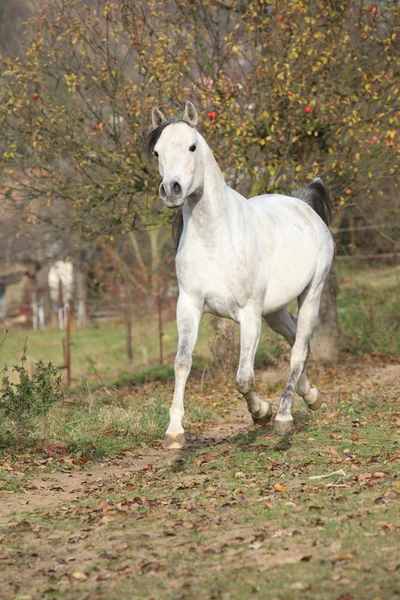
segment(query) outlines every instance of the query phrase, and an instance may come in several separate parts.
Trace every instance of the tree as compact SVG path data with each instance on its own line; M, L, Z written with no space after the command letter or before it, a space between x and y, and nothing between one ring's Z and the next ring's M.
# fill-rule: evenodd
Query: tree
M133 229L165 222L169 217L155 196L157 174L144 155L144 140L148 131L150 109L154 104L166 106L174 114L182 109L184 99L192 98L203 116L201 127L230 184L248 195L275 191L288 193L319 174L332 190L337 209L336 224L349 206L362 206L373 193L385 210L384 185L397 186L399 140L395 124L398 117L399 31L396 0L365 7L363 1L281 0L273 3L206 0L194 3L187 0L171 0L167 6L159 0L133 2L105 0L89 3L78 0L51 0L30 20L28 42L22 59L3 59L1 68L0 131L3 141L2 169L23 189L31 220L48 219L48 204L63 206L63 218L59 225L88 238L126 234Z

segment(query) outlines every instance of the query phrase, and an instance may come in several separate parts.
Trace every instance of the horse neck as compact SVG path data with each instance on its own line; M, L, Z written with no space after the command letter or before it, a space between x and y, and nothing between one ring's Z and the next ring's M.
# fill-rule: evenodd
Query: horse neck
M204 177L202 191L194 199L190 198L185 202L183 212L184 226L187 232L193 233L197 237L207 238L211 240L219 235L222 230L228 228L229 207L228 198L228 189L220 169L210 149L204 139L199 134L199 148L202 153L204 172Z

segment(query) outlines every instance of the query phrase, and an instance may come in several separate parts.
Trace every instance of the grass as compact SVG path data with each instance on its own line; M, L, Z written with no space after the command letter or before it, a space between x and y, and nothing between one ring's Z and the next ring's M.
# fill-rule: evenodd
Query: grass
M153 364L157 355L157 336L156 323L152 321L145 324L138 324L134 332L134 339L140 339L143 351L136 348L133 367L125 357L125 330L119 325L111 324L74 331L72 354L73 359L74 387L66 396L67 404L59 403L51 412L47 419L36 419L25 441L29 449L47 440L64 441L69 453L82 456L90 452L97 456L114 455L125 448L138 446L146 439L156 440L161 438L168 419L167 413L172 393L173 357L176 346L176 327L174 322L165 323L164 347L167 357L165 365ZM400 353L400 305L397 294L400 278L400 267L367 269L362 265L339 265L340 291L338 302L344 348L356 354L373 353L395 355ZM51 358L56 364L61 362L61 340L65 333L56 331L29 332L28 356L31 361ZM207 316L200 328L192 374L201 373L210 389L214 386L215 369L209 369L210 359L209 343L213 334L210 325L210 320ZM261 338L255 362L255 368L265 368L277 361L287 345L263 323ZM12 330L8 335L0 351L1 360L10 364L19 361L26 331ZM2 418L0 425L0 444L4 449L17 447L13 423ZM198 427L205 414L205 406L194 408L189 417ZM164 382L168 388L151 386L151 382ZM234 384L234 372L228 375L230 384ZM139 384L146 384L144 390L139 389ZM142 360L147 355L147 364Z
M15 492L21 490L22 482L23 480L19 477L13 475L7 472L6 468L2 465L0 468L0 491Z
M315 415L297 406L295 435L282 441L270 431L253 430L221 440L218 444L189 448L179 455L168 455L164 463L137 471L126 470L125 474L96 486L86 474L84 478L90 493L85 499L48 510L40 510L4 532L1 550L23 563L36 551L35 570L23 577L17 593L35 596L46 588L48 597L75 600L83 598L149 600L153 598L238 600L262 597L271 600L371 600L396 598L398 593L399 544L398 509L400 498L400 477L398 420L400 413L398 392L386 388L383 402L381 395L346 396ZM13 581L14 566L5 576L3 586ZM320 479L311 478L335 471L345 472ZM56 571L50 569L55 556L61 568ZM151 442L151 432L145 441Z
M346 351L358 355L366 353L374 353L386 356L400 356L400 304L399 300L400 280L400 266L388 268L377 267L373 268L362 265L352 265L341 265L339 272L339 284L338 307L339 322L342 334L342 346Z
M125 330L121 324L110 323L81 329L73 329L72 340L72 370L74 386L84 385L88 381L102 385L121 382L161 379L172 375L173 358L177 348L177 334L175 321L165 321L163 341L165 361L163 366L158 366L158 332L156 319L149 319L141 323L137 322L133 328L133 343L134 355L132 363L127 358L125 348ZM344 350L359 355L366 353L400 356L400 304L397 299L400 286L400 267L368 267L362 264L342 264L337 265L339 278L338 312ZM62 343L65 333L57 330L51 330L40 332L28 331L12 328L9 332L0 351L0 364L19 364L26 335L28 335L28 369L32 369L34 363L41 359L50 360L56 365L62 365ZM263 323L260 343L255 362L257 369L273 363L286 348L286 344ZM198 366L202 368L211 358L209 345L213 335L210 325L210 317L206 315L201 324L195 354Z
M80 386L89 381L101 385L119 382L123 383L131 381L142 382L146 380L163 379L173 374L173 360L177 346L177 333L175 321L165 322L163 339L164 365L158 365L158 338L157 323L153 320L143 325L137 325L133 332L134 357L131 363L126 356L126 332L121 324L112 323L80 329L73 329L71 350L73 385ZM20 363L25 339L28 335L27 369L31 371L38 360L51 361L57 366L63 365L62 342L66 332L56 330L36 331L28 331L15 328L9 331L0 352L0 364L12 365ZM199 330L199 336L194 355L194 368L203 368L205 361L210 359L209 343L213 336L209 315L205 315ZM260 366L264 362L268 363L280 354L281 345L276 335L271 332L263 324L263 333L257 355L256 364Z
M137 372L149 368L158 355L156 322L149 322L145 330L142 326L137 325L133 332L133 340L134 356L132 364L126 356L126 346L125 331L122 325L112 323L80 329L73 328L71 353L72 359L72 373L75 385L81 384L88 380L104 383L116 378L120 373ZM28 335L27 368L42 358L46 361L51 360L57 366L63 364L62 341L65 336L65 332L56 330L36 331L27 331L14 328L9 331L0 353L2 363L12 364L19 363L25 339ZM165 323L164 352L167 357L176 349L176 327L173 322Z
M1 418L2 461L0 486L6 498L29 500L26 478L34 479L48 477L81 468L77 492L52 507L46 506L46 495L39 510L23 513L20 507L10 525L0 533L0 559L7 567L0 583L0 597L86 599L244 600L255 598L278 600L391 600L398 597L400 567L398 509L400 497L400 421L399 388L382 382L368 384L368 370L364 370L357 380L348 380L350 369L344 362L335 369L314 369L313 375L327 392L327 406L315 414L296 404L294 436L279 439L270 429L260 430L239 422L243 433L226 433L210 442L201 432L215 423L222 427L238 401L233 378L229 384L204 376L208 353L209 325L206 320L200 331L194 374L187 383L185 427L198 441L179 454L162 454L159 448L167 422L173 388L172 359L176 343L175 323L166 323L165 349L167 360L164 366L156 365L157 335L155 324L138 326L134 336L147 351L136 348L133 368L125 357L125 331L118 325L74 331L73 365L77 386L51 409L46 419L34 419L23 446L14 444L13 423ZM339 315L345 348L354 352L398 355L398 300L399 268L370 270L340 265ZM60 332L29 332L29 358L61 360ZM264 328L256 363L260 368L276 361L286 346ZM0 352L1 362L18 363L26 332L12 330ZM90 476L104 467L104 457L117 467L123 458L127 467L116 476ZM275 387L260 383L260 393L279 397ZM146 454L141 468L131 455L139 449ZM40 457L50 457L54 461L44 464ZM74 464L68 455L83 459Z
M123 385L120 382L118 387L104 386L90 386L70 391L63 400L53 405L46 416L32 417L23 432L13 420L4 416L0 423L0 457L10 455L15 457L24 452L40 455L44 447L61 447L66 454L87 459L96 459L106 456L112 457L123 451L135 449L144 444L150 444L162 439L169 420L169 409L173 392L173 382L168 371L154 368L150 373L152 377L138 377L139 383L131 380ZM194 376L191 384L197 387L197 395L187 397L185 419L188 432L199 432L205 424L220 417L227 408L228 400L224 397L215 399L213 394L209 393L214 384L207 383L202 385L200 380ZM210 396L199 407L197 400L202 393ZM162 378L168 376L167 382Z

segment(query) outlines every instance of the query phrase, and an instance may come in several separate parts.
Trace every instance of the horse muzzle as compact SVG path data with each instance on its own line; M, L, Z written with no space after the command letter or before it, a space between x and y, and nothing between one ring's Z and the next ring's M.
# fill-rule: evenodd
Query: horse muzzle
M184 200L184 196L182 186L177 181L173 181L167 182L165 181L160 184L159 190L159 194L161 198L167 207L172 209L178 208L183 205Z

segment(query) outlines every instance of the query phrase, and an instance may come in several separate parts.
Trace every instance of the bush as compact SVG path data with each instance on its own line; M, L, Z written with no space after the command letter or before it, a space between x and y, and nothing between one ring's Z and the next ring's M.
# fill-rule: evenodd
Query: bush
M45 416L48 412L50 408L61 396L61 376L50 361L47 365L42 361L36 362L34 374L30 377L24 366L14 365L11 370L18 373L20 380L16 383L11 382L7 373L10 370L6 364L3 368L2 386L0 398L0 406L5 416L11 419L19 429L26 427L32 417L39 416Z

